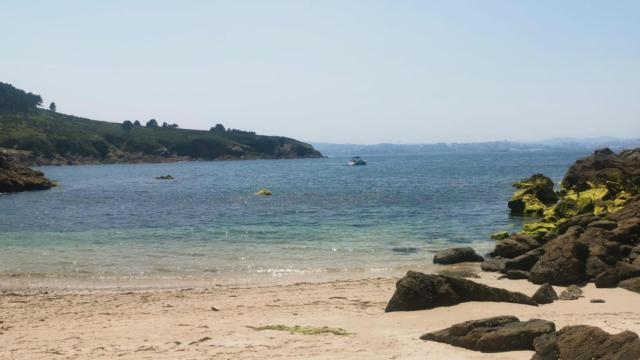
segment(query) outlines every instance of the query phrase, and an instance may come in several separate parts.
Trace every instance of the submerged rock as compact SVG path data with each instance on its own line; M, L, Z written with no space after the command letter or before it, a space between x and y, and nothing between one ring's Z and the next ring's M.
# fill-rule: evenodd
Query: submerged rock
M397 281L395 292L386 307L385 312L400 311L408 311L428 309L443 306L450 306L469 301L487 301L516 303L536 306L537 304L529 297L521 293L509 291L481 284L468 280L460 278L409 271L404 277Z
M524 350L534 350L534 339L545 334L553 333L555 329L555 324L549 321L534 319L524 322L513 316L499 316L485 319L474 320L456 324L446 329L421 335L420 339L450 344L451 345L484 352L494 352Z
M45 177L41 171L34 170L22 165L11 157L0 152L0 193L7 193L36 190L45 190L55 186L55 183Z
M175 178L171 175L161 175L163 176L159 176L155 177L155 179L160 180L174 180Z
M473 248L469 247L460 247L456 248L452 248L440 251L434 256L433 261L434 264L454 264L464 262L481 262L484 260L482 256L478 255Z
M262 196L271 196L272 194L273 193L269 190L265 188L262 188L264 189L260 189L257 193L256 191L255 195Z
M546 283L541 286L534 294L532 298L536 303L541 304L548 304L558 300L558 296L554 289L550 284Z

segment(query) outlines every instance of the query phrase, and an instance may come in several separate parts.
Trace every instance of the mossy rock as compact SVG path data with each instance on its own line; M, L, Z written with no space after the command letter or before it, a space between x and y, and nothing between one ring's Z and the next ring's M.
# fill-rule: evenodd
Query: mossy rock
M556 229L556 225L554 222L546 220L541 220L543 221L528 223L523 226L523 233L530 234L545 234Z
M491 234L490 238L494 240L502 240L510 236L509 232L505 231L501 231Z
M538 216L543 216L545 211L557 201L557 195L553 189L553 182L547 177L541 174L536 174L513 184L517 189L508 204L512 214L515 215L529 216L533 217Z

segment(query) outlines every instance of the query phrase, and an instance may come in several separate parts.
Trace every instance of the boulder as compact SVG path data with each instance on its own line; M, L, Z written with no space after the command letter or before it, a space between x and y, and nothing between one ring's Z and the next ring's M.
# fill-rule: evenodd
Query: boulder
M576 300L581 297L583 297L583 292L581 288L575 285L571 285L561 292L559 296L558 295L559 300Z
M614 288L618 286L620 279L617 273L616 269L611 268L611 269L606 270L596 276L595 281L595 286L598 288Z
M637 278L633 278L622 281L618 284L618 287L631 291L638 293L640 293L640 277L635 277Z
M482 256L478 255L473 248L469 247L459 247L455 248L452 248L440 251L434 256L433 261L434 264L454 264L464 262L481 262L484 260Z
M601 228L607 230L611 230L615 229L618 225L617 222L609 220L597 220L599 221L595 221L588 224L588 227L594 227Z
M589 279L594 279L600 274L612 267L605 263L600 257L594 256L588 256L586 263L585 272L585 276Z
M31 169L18 163L13 157L6 155L2 152L0 152L0 193L9 193L36 190L45 190L55 186L55 183L45 177L43 173L39 171Z
M618 276L621 280L625 280L630 278L639 277L640 275L640 266L629 264L621 261L616 263L615 269Z
M526 253L518 256L512 259L506 260L504 266L505 271L514 270L521 270L528 271L537 263L540 258L545 252L545 248L537 248Z
M467 279L409 271L405 276L397 281L396 290L386 306L385 312L423 310L443 306L450 306L469 301L482 301L507 302L537 306L531 298L521 293L504 290L477 283Z
M531 250L538 248L542 245L539 240L535 235L527 234L512 234L507 238L497 241L493 251L490 255L496 257L513 258L526 253Z
M553 188L553 182L547 177L541 174L535 174L530 177L514 183L513 184L517 189L508 203L508 207L513 215L534 216L542 216L547 207L554 204L557 200L557 196Z
M536 303L541 304L548 304L558 300L558 296L553 287L550 284L546 283L541 285L539 289L535 292L532 298Z
M528 271L520 270L507 270L506 273L506 278L513 280L524 279L528 279L530 274Z
M488 258L490 259L485 259L481 264L481 268L483 271L494 272L503 272L505 269L505 265L506 259L500 258Z
M600 359L617 360L635 360L640 359L640 340L637 334L630 331L626 331L613 335L606 332L599 328L585 325L577 325L575 326L567 326L555 333L548 333L536 338L533 345L536 352L532 360L550 360L561 359L584 360Z
M263 188L261 189L255 193L255 195L262 196L271 196L272 194L273 193L269 190L265 188Z
M585 279L585 274L586 260L590 250L586 244L578 240L579 236L582 232L582 228L574 226L564 234L545 244L545 254L541 256L539 261L533 266L530 272L530 280L534 283L538 284L549 283L555 285L562 285L578 283Z
M523 322L513 316L499 316L490 318L469 321L453 325L449 328L421 335L420 339L450 344L451 345L484 352L497 352L523 350L534 350L534 339L545 334L553 333L555 329L554 323L545 320L533 319Z

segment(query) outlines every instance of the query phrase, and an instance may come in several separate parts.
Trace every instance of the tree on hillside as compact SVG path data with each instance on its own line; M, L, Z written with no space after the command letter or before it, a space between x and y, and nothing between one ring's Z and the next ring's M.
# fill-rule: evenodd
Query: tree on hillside
M166 128L170 125L166 122L163 122L162 127L162 128Z
M130 120L126 120L122 123L121 128L124 130L128 132L133 128L133 124Z
M56 112L57 108L55 102L51 102L49 106L49 110L53 112Z
M146 123L146 127L151 128L157 128L158 126L158 121L157 123L156 119L151 119Z
M136 120L133 122L133 125L136 127L141 127L141 125L140 121Z
M226 131L225 127L221 124L218 123L213 127L209 130L212 132L217 134L221 134L225 132Z
M167 127L175 129L179 128L179 125L175 123L171 124Z
M0 82L0 111L12 111L23 112L35 109L42 104L42 98L38 95L18 89L9 84Z

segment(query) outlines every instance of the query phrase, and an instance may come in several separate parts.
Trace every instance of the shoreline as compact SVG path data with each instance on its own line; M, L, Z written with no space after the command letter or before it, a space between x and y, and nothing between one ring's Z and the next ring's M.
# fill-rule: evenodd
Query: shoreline
M427 332L441 329L462 321L500 315L514 315L522 319L540 318L555 322L558 328L568 325L584 324L598 326L611 333L627 330L640 332L640 315L635 308L640 295L621 289L596 289L591 283L585 287L585 298L569 301L559 301L537 307L510 303L472 302L420 311L385 313L384 308L395 288L395 278L369 278L367 279L250 287L220 287L200 289L94 290L41 290L0 292L0 307L6 310L2 317L0 343L5 350L0 355L1 359L40 358L84 358L165 359L188 358L244 359L281 358L358 359L422 359L426 358L485 359L531 359L532 351L520 351L497 353L481 353L444 344L419 340L419 336ZM475 281L531 295L538 287L524 280L498 280L495 273L482 273ZM307 335L288 331L267 330L257 331L261 327L278 325L341 329L348 335L318 334ZM596 304L588 302L594 298L604 299L606 303Z

